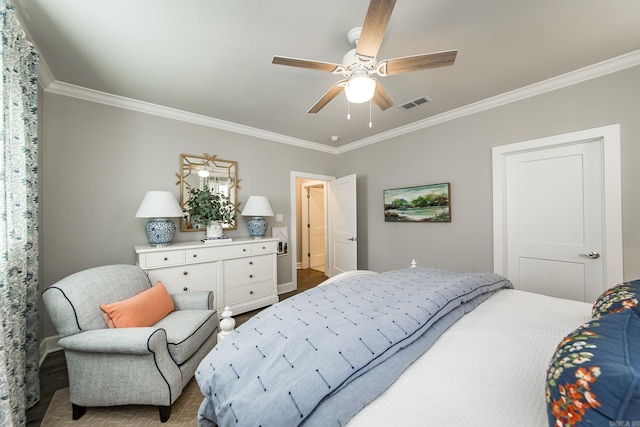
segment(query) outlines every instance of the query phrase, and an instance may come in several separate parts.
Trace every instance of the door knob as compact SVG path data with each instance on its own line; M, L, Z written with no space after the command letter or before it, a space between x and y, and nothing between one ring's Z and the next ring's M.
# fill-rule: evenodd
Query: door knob
M357 241L357 238L355 237L350 237L352 238L348 238L347 240L352 241Z
M579 256L588 258L593 259L598 259L600 256L601 255L597 252L593 251L586 254L579 254Z

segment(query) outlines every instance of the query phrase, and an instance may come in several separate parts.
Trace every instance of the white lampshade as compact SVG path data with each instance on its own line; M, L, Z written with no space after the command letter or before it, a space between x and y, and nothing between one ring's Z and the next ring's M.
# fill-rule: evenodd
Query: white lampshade
M355 75L349 79L344 89L347 100L351 103L362 103L371 100L375 93L376 85L376 81L366 75Z
M163 218L182 217L184 214L175 196L169 191L148 191L145 195L134 217L143 218Z
M263 196L250 196L247 201L241 215L246 216L257 216L255 217L273 216L274 214L271 207L267 197Z

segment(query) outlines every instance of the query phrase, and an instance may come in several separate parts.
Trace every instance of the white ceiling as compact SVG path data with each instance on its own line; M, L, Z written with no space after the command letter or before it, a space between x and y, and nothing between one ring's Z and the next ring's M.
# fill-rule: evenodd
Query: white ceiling
M378 55L378 60L455 49L459 51L454 66L378 78L396 105L424 95L433 101L407 111L394 106L384 112L372 105L373 128L369 129L369 104L351 105L351 120L346 120L347 102L342 93L317 114L307 114L307 110L342 76L317 71L271 64L273 54L340 63L345 52L351 48L346 39L347 30L362 25L370 1L366 0L13 0L30 37L35 42L56 90L82 93L84 88L215 119L211 123L241 127L260 136L323 144L333 147L374 139L457 109L630 53L635 58L640 48L640 0L398 0ZM336 143L329 137L340 136Z

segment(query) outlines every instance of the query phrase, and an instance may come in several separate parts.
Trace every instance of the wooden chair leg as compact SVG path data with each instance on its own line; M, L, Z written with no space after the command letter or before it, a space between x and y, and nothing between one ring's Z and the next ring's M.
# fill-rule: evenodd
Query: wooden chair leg
M72 418L73 420L77 420L82 417L85 413L86 411L86 407L84 406L77 405L72 403Z
M163 423L167 422L170 417L171 407L172 406L159 406L159 413L161 422Z

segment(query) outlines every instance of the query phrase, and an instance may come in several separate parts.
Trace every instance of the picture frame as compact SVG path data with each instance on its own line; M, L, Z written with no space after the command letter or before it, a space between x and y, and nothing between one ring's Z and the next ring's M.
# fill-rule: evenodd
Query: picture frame
M432 184L383 190L384 210L385 222L451 222L450 187L450 183L440 183L436 184Z
M272 237L278 238L279 240L277 244L277 255L283 255L288 253L288 229L285 225L281 227L272 227Z

